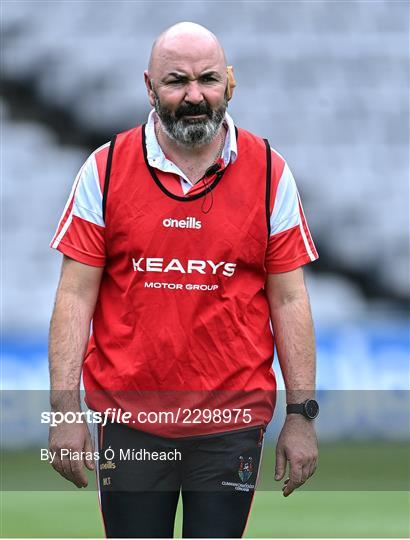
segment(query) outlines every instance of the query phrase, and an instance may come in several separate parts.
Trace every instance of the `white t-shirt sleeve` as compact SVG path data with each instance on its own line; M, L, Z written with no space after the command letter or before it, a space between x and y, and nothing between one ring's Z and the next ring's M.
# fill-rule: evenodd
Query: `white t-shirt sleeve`
M105 249L105 226L102 213L101 167L97 166L97 158L100 163L107 157L108 145L104 145L93 153L82 166L75 180L55 233L50 244L51 248L56 249L68 256L80 262L94 266L104 266L106 258Z
M268 273L275 273L286 272L297 268L318 258L318 254L313 242L305 217L294 177L287 163L283 162L279 178L272 178L272 188L274 193L273 206L270 217L270 223L271 229L265 261L265 266ZM273 151L272 158L278 157ZM273 167L273 176L275 173L275 167Z

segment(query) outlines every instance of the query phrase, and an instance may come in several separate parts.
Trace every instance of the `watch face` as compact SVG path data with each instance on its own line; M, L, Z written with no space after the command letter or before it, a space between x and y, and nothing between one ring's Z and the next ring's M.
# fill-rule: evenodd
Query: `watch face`
M305 403L305 411L308 418L313 419L317 417L319 410L319 406L316 400L307 400Z

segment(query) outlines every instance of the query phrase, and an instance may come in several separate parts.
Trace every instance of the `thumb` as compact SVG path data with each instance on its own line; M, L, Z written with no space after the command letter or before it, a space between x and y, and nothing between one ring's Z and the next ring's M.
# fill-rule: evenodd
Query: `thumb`
M277 447L276 454L275 475L275 480L279 481L282 480L285 474L286 468L286 457L284 449L281 447Z
M90 434L87 432L85 439L84 449L86 453L86 459L84 460L86 467L90 470L94 470L95 467L93 459L88 459L88 455L92 455L93 451L93 447Z

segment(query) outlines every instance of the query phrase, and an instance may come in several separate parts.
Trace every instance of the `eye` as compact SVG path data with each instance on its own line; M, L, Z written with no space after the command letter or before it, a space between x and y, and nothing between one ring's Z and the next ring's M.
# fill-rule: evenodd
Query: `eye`
M209 82L213 82L217 80L214 77L210 76L206 76L201 78L201 81L206 83Z

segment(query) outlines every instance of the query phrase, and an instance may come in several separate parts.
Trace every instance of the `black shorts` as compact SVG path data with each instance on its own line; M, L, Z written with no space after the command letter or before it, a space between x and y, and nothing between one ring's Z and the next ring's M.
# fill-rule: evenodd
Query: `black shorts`
M261 427L193 438L171 439L156 436L118 424L110 424L98 430L98 449L100 457L97 470L101 507L107 537L172 537L177 503L181 491L183 504L183 537L242 537L250 510L259 470L265 429Z

